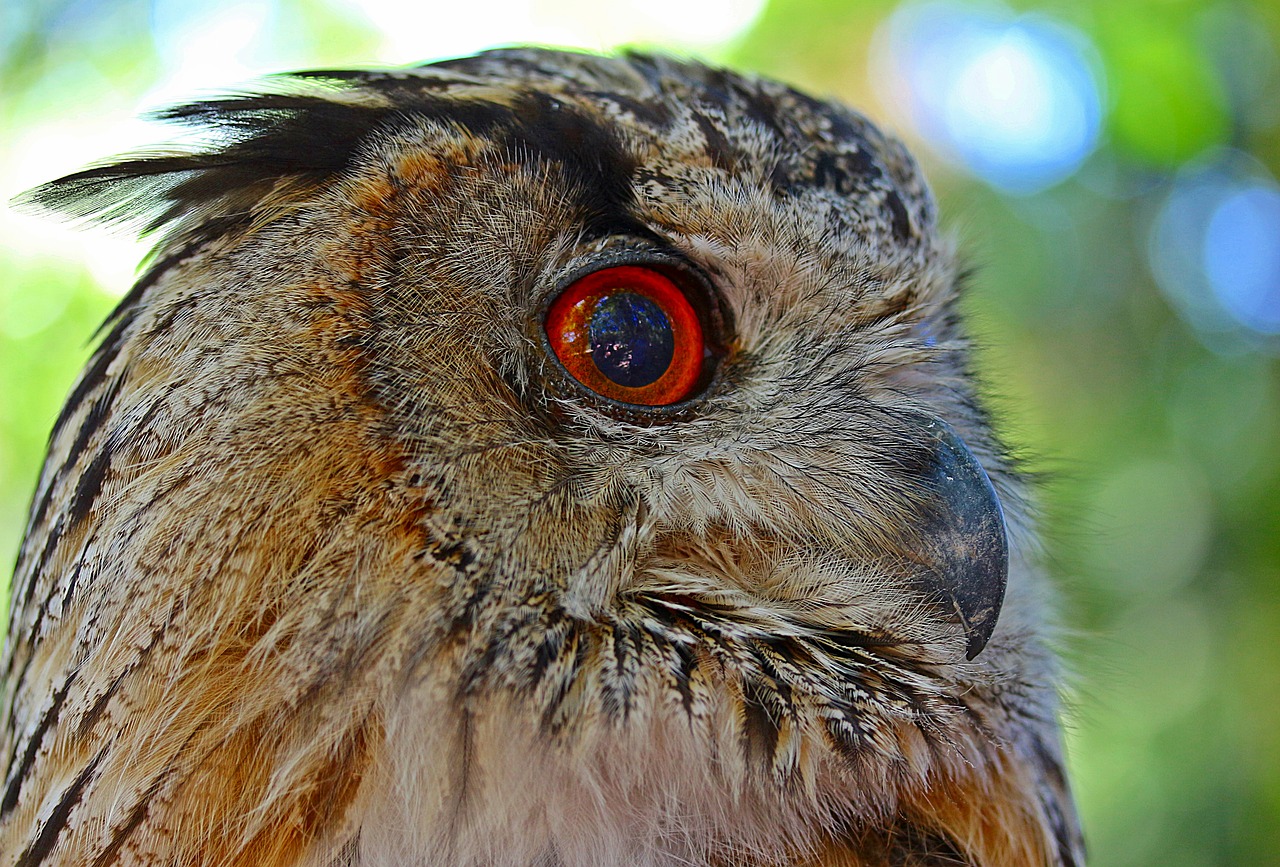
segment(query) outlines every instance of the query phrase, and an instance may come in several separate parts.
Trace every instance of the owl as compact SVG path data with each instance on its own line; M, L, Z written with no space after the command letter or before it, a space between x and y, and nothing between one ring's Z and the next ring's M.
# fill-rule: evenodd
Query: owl
M964 277L918 169L902 145L853 111L768 81L659 56L507 49L400 71L315 71L271 80L258 92L171 108L162 115L202 134L190 151L124 157L37 188L28 203L78 216L140 222L162 236L143 274L115 311L56 423L14 577L0 748L0 864L12 866L665 867L879 867L1083 865L1082 845L1063 766L1047 581L1038 565L1028 482L993 432L976 387L956 300Z

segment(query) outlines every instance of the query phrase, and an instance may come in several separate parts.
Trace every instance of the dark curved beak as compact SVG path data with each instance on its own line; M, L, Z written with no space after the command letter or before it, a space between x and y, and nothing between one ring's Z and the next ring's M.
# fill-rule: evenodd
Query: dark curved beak
M921 424L931 438L933 458L923 480L931 492L925 503L917 545L925 571L919 578L928 594L956 617L966 635L966 658L972 660L984 649L994 630L1004 597L1008 570L1008 546L1002 509L994 487L982 466L952 427L938 418L921 417Z

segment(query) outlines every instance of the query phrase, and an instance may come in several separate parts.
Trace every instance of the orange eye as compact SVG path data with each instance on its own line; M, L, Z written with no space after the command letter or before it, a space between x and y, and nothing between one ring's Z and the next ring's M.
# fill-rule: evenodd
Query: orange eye
M628 265L603 269L581 278L568 286L550 305L544 326L554 353L568 372L583 385L608 399L631 404L663 407L686 399L700 380L704 361L704 338L699 318L683 292L673 281L652 268Z

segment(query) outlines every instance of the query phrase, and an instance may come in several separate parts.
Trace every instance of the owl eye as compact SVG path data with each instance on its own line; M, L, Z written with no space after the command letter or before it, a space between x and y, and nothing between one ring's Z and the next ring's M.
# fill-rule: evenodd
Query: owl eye
M628 265L606 268L584 276L567 286L548 308L544 326L553 352L570 375L587 388L611 400L637 405L664 406L689 398L701 379L706 352L702 325L687 296L674 281L653 268Z

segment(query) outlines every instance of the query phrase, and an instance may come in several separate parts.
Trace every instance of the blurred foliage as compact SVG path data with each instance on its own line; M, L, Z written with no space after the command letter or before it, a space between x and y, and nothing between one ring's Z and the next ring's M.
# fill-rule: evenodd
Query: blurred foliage
M1111 122L1114 146L1119 152L1161 167L1175 167L1213 145L1223 143L1230 131L1225 89L1220 72L1206 57L1205 47L1192 26L1175 18L1155 14L1141 4L1125 5L1108 6L1095 31L1112 91ZM1133 39L1134 33L1142 33L1142 39Z
M1270 343L1208 340L1159 290L1149 262L1149 228L1183 165L1226 145L1251 155L1273 178L1280 170L1280 7L1269 1L1150 0L1022 3L1016 8L1057 17L1087 35L1099 66L1106 110L1101 144L1073 178L1034 195L1013 198L986 187L914 140L948 217L978 271L967 303L985 347L980 364L1010 440L1053 478L1044 493L1049 550L1064 600L1074 707L1069 747L1095 867L1275 864L1280 843L1280 592L1280 371ZM125 286L98 287L69 240L57 242L66 255L0 238L0 556L12 563L50 424L87 351L87 339ZM168 62L153 3L10 0L0 11L0 156L11 157L17 142L58 135L48 125L72 116L131 114ZM715 53L729 62L844 99L912 135L867 71L876 33L898 4L882 0L772 0L748 32ZM271 37L282 47L262 61L271 67L322 66L376 60L380 34L351 6L323 0L284 0L272 6Z

